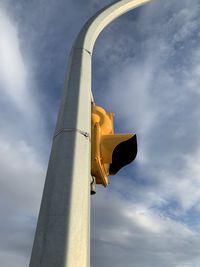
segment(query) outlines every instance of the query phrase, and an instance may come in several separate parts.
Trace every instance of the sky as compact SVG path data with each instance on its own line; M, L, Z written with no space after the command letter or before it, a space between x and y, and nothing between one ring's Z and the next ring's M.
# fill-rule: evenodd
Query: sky
M110 185L106 188L98 185L97 194L91 197L91 267L112 267L200 267L200 143L199 139L200 131L200 89L200 31L200 0L155 0L148 4L124 15L109 25L99 37L95 46L93 57L92 88L96 103L115 115L115 129L117 133L136 132L138 140L138 154L135 161L110 178ZM17 0L0 0L0 174L0 267L28 267L30 257L51 145L70 49L77 34L88 18L111 1L107 0Z

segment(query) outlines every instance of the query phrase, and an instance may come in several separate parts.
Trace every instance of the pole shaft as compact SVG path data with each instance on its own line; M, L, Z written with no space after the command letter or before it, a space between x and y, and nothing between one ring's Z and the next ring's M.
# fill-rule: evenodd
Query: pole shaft
M90 239L89 235L90 231L90 198L90 138L83 133L90 135L91 91L90 90L91 57L87 52L76 50L72 51L69 69L66 79L64 94L63 96L53 142L41 205L31 258L30 267L36 267L40 266L45 267L62 267L89 266L89 249ZM82 61L85 62L85 69L82 68ZM77 55L81 60L76 61ZM76 80L71 78L76 76Z

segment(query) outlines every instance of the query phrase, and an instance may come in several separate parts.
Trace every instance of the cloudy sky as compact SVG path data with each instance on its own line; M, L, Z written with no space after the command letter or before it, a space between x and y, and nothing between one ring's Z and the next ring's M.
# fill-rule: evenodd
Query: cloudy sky
M104 30L96 44L93 57L93 91L96 103L102 106L108 111L115 113L115 129L119 132L136 132L138 137L138 155L136 161L119 172L116 176L110 177L110 184L108 188L98 186L96 195L92 199L91 267L112 267L200 267L200 261L200 119L200 45L200 0L155 0L151 3L121 17ZM69 52L77 33L88 18L111 1L107 0L0 0L0 160L0 267L23 267L28 266L50 150L51 142L62 90Z

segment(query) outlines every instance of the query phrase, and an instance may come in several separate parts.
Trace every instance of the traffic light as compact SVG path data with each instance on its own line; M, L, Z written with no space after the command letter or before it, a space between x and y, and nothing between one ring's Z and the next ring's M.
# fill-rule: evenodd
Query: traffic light
M135 134L115 134L113 126L113 113L106 112L101 106L92 105L91 140L91 175L96 178L96 183L104 185L106 187L108 184L108 176L116 174L121 168L130 163L135 159L137 152L137 142Z

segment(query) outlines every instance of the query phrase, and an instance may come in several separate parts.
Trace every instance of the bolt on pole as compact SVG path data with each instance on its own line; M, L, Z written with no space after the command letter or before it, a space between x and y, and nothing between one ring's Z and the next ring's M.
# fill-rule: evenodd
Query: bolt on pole
M94 44L100 32L112 21L126 12L150 1L151 0L122 0L114 3L101 10L86 23L80 32L71 50L63 94L57 121L48 167L37 225L30 263L30 267L90 267L90 187L91 177L90 173L91 157L91 146L90 142L91 128L91 102L92 98L91 87L91 59Z

